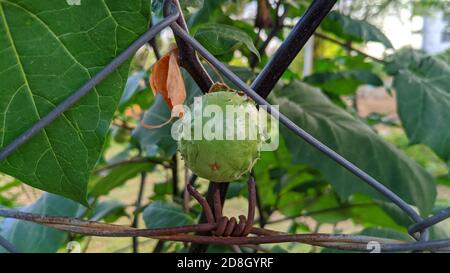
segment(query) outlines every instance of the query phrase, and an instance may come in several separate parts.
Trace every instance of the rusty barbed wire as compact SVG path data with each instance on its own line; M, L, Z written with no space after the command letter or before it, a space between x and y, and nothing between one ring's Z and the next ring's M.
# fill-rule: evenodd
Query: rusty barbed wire
M251 227L249 233L254 236L237 237L209 236L190 235L187 233L192 233L200 231L207 231L212 232L217 229L218 225L214 223L199 224L173 227L169 227L150 229L139 229L126 226L110 224L65 217L47 216L37 214L22 212L10 209L0 209L0 216L3 217L27 221L52 227L60 230L89 236L110 237L146 237L154 239L169 241L186 242L204 244L229 245L254 245L293 242L301 243L315 246L352 251L370 251L367 247L369 243L377 242L380 246L380 251L393 251L391 252L446 248L450 245L450 240L439 240L424 242L417 242L413 243L404 241L369 236L357 235L333 234L314 233L308 234L289 234L263 228Z
M209 236L187 235L190 233L201 231L205 231L214 232L219 225L215 223L211 223L149 229L139 229L121 225L109 224L66 217L47 216L8 209L0 209L0 216L37 223L65 231L89 236L112 237L147 237L155 239L184 242L229 245L264 244L269 243L296 242L320 246L331 247L339 249L347 249L364 250L368 242L375 241L386 243L401 243L401 241L366 236L322 234L318 233L314 234L288 234L272 230L253 227L249 228L249 234L257 235L250 237L226 237L213 235ZM342 243L342 245L337 245L337 243Z
M409 249L436 249L449 247L450 243L445 240L412 243L404 241L381 238L371 236L315 233L307 234L290 234L263 228L253 227L256 200L255 181L251 175L248 181L249 199L248 216L239 215L239 224L234 217L229 218L222 215L222 209L219 190L214 193L214 214L212 209L206 200L192 185L188 185L188 191L200 204L205 212L208 223L173 227L165 227L150 229L139 229L134 227L97 222L66 217L47 216L8 209L0 209L0 216L33 222L68 232L90 236L113 237L146 237L166 241L173 241L189 243L225 245L255 245L277 243L295 242L317 246L352 251L370 251L369 244L377 243L381 251L405 251ZM192 235L188 233L209 232L208 236Z

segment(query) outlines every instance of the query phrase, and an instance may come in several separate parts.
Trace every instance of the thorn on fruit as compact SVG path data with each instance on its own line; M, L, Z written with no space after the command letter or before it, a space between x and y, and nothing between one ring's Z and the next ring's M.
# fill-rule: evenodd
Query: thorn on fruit
M215 162L214 163L210 165L212 171L217 171L219 169L219 165Z

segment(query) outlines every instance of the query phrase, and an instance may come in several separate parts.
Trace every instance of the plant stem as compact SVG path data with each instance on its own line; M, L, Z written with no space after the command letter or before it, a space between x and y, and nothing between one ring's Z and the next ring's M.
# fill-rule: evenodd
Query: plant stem
M286 8L281 16L278 16L278 13L281 6L282 1L278 1L275 10L276 18L271 30L269 33L267 38L261 45L258 49L258 51L260 55L264 54L265 51L271 40L277 35L279 31L283 29L283 23L285 18L287 14L288 9ZM250 58L249 66L253 71L256 66L258 61L258 60L256 55L252 54ZM257 35L259 36L260 34L260 30L259 30Z
M113 163L110 164L99 168L95 170L94 169L94 174L98 174L105 171L124 165L128 164L139 163L146 163L146 162L150 163L159 164L163 166L164 168L168 168L172 167L168 163L161 160L150 158L135 157L133 158L124 160Z
M152 48L156 58L158 61L161 57L161 55L160 53L157 45L156 36L154 37L148 41L149 46ZM150 16L149 28L151 28L153 26L152 17Z
M180 53L180 65L186 69L203 92L206 93L212 85L213 81L206 71L202 64L201 64L193 47L175 35L175 39ZM168 16L171 11L173 7L172 3L175 5L180 14L180 15L176 21L184 30L188 32L188 28L181 9L180 4L178 0L165 1L164 15Z
M178 186L179 182L178 171L178 163L177 154L175 154L172 158L172 164L171 168L172 172L172 197L174 201L178 199Z
M161 253L164 247L165 241L163 241L159 240L156 245L153 251L153 253Z
M220 192L221 202L222 208L226 199L226 194L228 189L229 183L222 183L210 182L206 196L207 203L212 207L214 202L214 194L216 190L216 188L219 188ZM203 253L207 251L208 245L206 244L192 244L189 250L190 253ZM207 221L207 216L203 210L202 213L200 217L199 223L206 223ZM206 236L211 234L210 231L201 231L203 232L198 232L197 235Z
M344 48L350 51L353 51L363 56L371 59L377 62L382 63L386 63L386 61L370 55L354 47L350 44L348 43L342 42L336 39L322 33L315 33L314 35L319 38L322 39L326 40L339 45Z
M134 220L133 218L132 226L133 228L137 228L139 224L139 216L141 209L142 200L145 188L145 185L147 173L142 171L141 176L140 186L139 189L138 194L135 205ZM132 238L133 246L133 253L138 253L139 251L138 247L139 247L138 237L134 237Z
M259 192L257 185L256 188L256 199L259 216L259 224L261 228L264 228L267 222L267 218L266 220L264 209L263 206Z

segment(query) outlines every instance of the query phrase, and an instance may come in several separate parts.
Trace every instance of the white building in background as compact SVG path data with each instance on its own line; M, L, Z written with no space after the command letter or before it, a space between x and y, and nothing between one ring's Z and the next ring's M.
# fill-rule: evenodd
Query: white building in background
M450 48L450 11L438 11L432 15L424 17L423 27L422 32L423 37L422 42L422 49L428 53L433 54L440 53Z

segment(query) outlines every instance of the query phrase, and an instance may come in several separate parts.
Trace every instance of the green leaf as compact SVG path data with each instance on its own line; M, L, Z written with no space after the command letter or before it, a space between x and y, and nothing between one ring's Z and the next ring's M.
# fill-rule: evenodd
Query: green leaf
M167 203L160 201L156 201L149 205L143 212L143 217L147 228L154 228L178 226L193 224L195 223L195 220L185 213L181 207L181 206L171 203Z
M281 174L283 170L288 170L292 174L300 172L305 167L298 164L291 164L292 157L285 144L284 138L280 138L278 149L272 152L266 152L262 151L260 158L257 162L254 167L255 179L258 184L258 191L260 195L265 197L261 199L262 206L268 213L271 209L271 207L276 206L278 201L279 195L282 190L283 186L280 180L280 176L274 175L274 170L279 169L278 173ZM303 200L297 200L296 203Z
M238 197L244 194L244 192L247 188L245 183L230 183L230 184L228 187L227 195L227 199L232 199L230 198Z
M202 8L204 4L204 0L184 0L180 1L182 8L183 8L189 11L194 9L198 9Z
M198 9L202 8L204 4L204 0L180 0L180 5L183 11L188 13L193 9ZM153 13L159 16L163 16L163 10L164 0L151 0L151 9Z
M376 237L397 240L408 241L412 241L412 239L407 233L403 233L392 229L386 228L382 228L370 227L372 228L367 228L362 231L359 233L360 235Z
M0 193L6 191L7 191L13 188L17 187L21 185L21 182L19 180L15 179L13 181L5 183L1 183L0 186Z
M413 222L409 216L402 210L396 205L393 203L386 202L382 201L376 201L383 210L398 224L406 228L412 224Z
M180 5L183 12L183 14L188 15L202 8L204 0L179 0ZM152 19L153 23L156 23L160 21L164 18L164 0L151 0L151 5ZM148 5L148 2L145 4Z
M330 192L319 197L308 205L305 209L305 214L312 217L316 221L321 224L326 223L336 224L341 221L345 221L351 217L349 210L344 208L340 209L340 205L334 193Z
M348 205L350 206L351 218L354 223L361 225L364 227L380 227L389 228L397 231L404 232L406 231L406 227L398 223L392 217L378 202L374 202L368 197L356 194L356 195L352 196L352 203ZM387 202L383 202L384 204L389 205L395 206L395 204ZM407 217L405 213L402 214Z
M308 83L321 88L322 90L340 95L347 95L355 93L357 89L360 85L365 84L375 86L382 86L383 82L377 75L373 73L369 70L346 70L348 71L325 72L315 73L307 77L303 80Z
M434 225L429 228L430 234L430 239L433 240L447 239L450 238L450 223L447 218L446 220L440 222ZM441 211L450 207L450 204L448 200L444 199L438 199L433 209L432 214L435 215Z
M68 233L56 229L33 223L20 220L12 219L9 218L0 223L0 234L17 247L18 251L27 253L31 252L36 253L49 253L56 252L66 241L68 237ZM82 206L68 199L52 194L44 193L41 198L31 205L19 210L25 212L53 216L79 217L84 209ZM4 252L4 249L0 247L0 252Z
M444 240L450 238L450 225L447 223L449 222L440 222L430 227L430 239L433 240Z
M391 57L391 62L386 66L386 70L394 77L393 85L397 92L397 99L398 111L403 125L412 144L421 143L428 145L434 150L436 154L446 161L450 161L450 66L444 62L438 59L410 49L405 49L400 51Z
M249 35L245 32L235 27L228 25L222 24L208 23L200 26L194 36L208 51L215 55L221 55L235 50L244 45L253 53L260 58L259 52L254 45L252 40Z
M70 6L64 1L4 0L0 2L0 147L4 147L48 113L92 77L142 33L146 31L148 23L148 7L145 0L122 1L118 0L92 1L84 1L80 6ZM128 63L123 65L90 93L0 164L0 170L34 187L70 198L87 206L86 196L88 176L99 158L112 116L119 101L128 72Z
M96 205L90 218L91 221L98 221L102 220L107 223L110 223L114 222L119 218L127 215L125 210L126 206L126 205L121 202L117 200L108 200L106 201L100 202Z
M449 66L450 64L450 49L447 49L447 50L441 53L436 55L436 57L442 60L448 64Z
M319 90L298 81L295 81L276 91L272 98L272 102L279 105L282 112L298 125L347 159L355 164L378 180L409 203L418 207L423 214L429 213L436 197L436 189L433 177L417 164L392 145L384 141L367 126L330 102ZM293 155L294 163L304 163L320 170L326 179L330 181L342 198L346 198L355 192L364 193L372 197L381 198L381 195L334 161L330 159L292 133L283 126L281 129L288 148Z
M322 22L321 26L325 31L334 33L338 37L347 40L361 42L370 42L368 41L378 42L382 43L386 48L392 48L392 44L389 40L379 29L365 21L352 19L351 17L342 14L335 11L331 11L327 16L326 19Z
M129 102L136 93L142 89L141 83L144 79L148 75L146 71L139 71L129 76L125 86L124 91L119 103L119 107L122 108Z
M145 128L139 124L132 134L132 136L138 143L147 156L156 156L164 158L169 158L176 152L177 146L176 142L171 135L171 124L169 124L160 128L153 129ZM171 112L170 111L161 95L157 94L153 104L148 111L144 113L143 121L145 124L154 125L162 124L170 119Z
M173 188L171 181L165 181L161 183L155 183L153 189L154 193L151 198L153 200L166 200L167 196L167 195L171 195L173 192L172 188Z
M438 185L439 184L444 185L448 187L450 187L450 174L442 176L441 176L437 178Z
M223 17L223 13L221 9L223 2L222 0L206 0L208 1L204 1L202 8L190 16L187 20L189 28L194 33L200 24L208 22L214 21L218 18L222 18Z
M122 185L127 181L142 172L147 171L145 172L153 170L154 165L145 161L144 163L132 163L124 164L120 166L115 168L106 175L102 176L94 177L90 184L90 195L97 196L106 195L113 189Z

